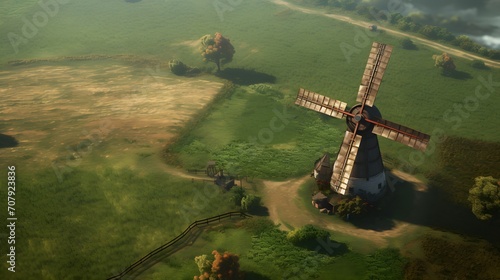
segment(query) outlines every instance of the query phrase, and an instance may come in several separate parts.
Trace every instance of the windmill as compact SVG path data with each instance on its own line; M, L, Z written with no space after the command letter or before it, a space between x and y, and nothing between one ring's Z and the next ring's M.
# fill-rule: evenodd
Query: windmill
M348 109L346 103L300 88L295 104L339 119L346 118L347 129L333 168L330 167L329 158L327 154L317 161L314 170L314 175L319 181L329 177L331 189L342 195L367 195L374 198L385 189L386 181L385 173L378 142L377 135L393 140L422 151L426 149L430 136L399 124L382 119L380 111L373 105L392 51L392 46L380 43L373 42L356 100L358 104Z

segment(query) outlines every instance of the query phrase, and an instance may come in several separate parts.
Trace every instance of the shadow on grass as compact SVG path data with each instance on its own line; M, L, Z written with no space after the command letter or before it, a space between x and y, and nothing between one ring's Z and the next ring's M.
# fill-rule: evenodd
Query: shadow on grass
M19 142L13 137L8 135L2 134L0 134L0 148L7 148L14 147L18 146Z
M406 50L415 51L419 50L419 48L415 45L410 45L406 46L401 47Z
M460 80L465 80L474 78L469 73L462 71L455 70L453 71L443 71L442 74L444 76Z
M250 272L244 271L243 272L246 280L270 280L272 279L268 277L258 273L249 271Z
M375 213L373 214L351 220L350 223L359 228L372 230L375 231L380 232L393 229L395 227L395 223L393 220Z
M238 68L227 68L220 71L215 74L218 77L229 80L235 84L242 85L247 85L263 83L276 83L276 78L275 76L253 70Z
M256 216L269 216L269 211L267 207L261 205L257 207L254 207L256 208L251 210L253 211L249 211L249 214Z
M401 179L396 185L395 190L383 205L381 210L377 214L377 218L381 220L397 220L447 231L485 239L499 246L500 244L500 235L498 235L500 228L500 223L484 222L477 219L472 212L470 206L455 203L450 200L447 194L438 188L432 185L432 179L430 184L426 190L417 190L414 185Z
M330 256L339 256L349 252L348 246L344 243L334 241L330 239L323 240L319 239L314 240L310 240L297 244L297 246L311 251L315 251L319 254Z
M480 70L490 70L492 69L488 66L483 64L479 65L472 64L472 67Z

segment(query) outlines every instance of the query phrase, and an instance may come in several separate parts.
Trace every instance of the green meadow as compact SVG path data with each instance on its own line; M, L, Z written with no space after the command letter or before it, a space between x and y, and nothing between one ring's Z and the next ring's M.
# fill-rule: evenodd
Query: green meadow
M345 102L353 106L372 40L393 45L394 50L375 104L386 119L432 135L428 152L422 153L386 139L378 140L388 167L412 173L433 186L432 207L452 216L458 204L463 223L457 218L446 225L447 215L438 215L430 222L414 215L408 204L416 195L404 184L389 204L396 210L381 212L384 218L407 222L420 226L416 234L389 239L390 248L381 248L370 241L332 231L332 240L346 244L348 252L333 256L282 242L284 233L272 227L256 232L251 222L229 223L204 231L193 244L165 258L136 279L192 279L198 272L193 257L215 250L227 250L240 255L242 269L250 279L281 279L295 266L288 279L401 279L405 273L409 279L451 277L456 274L445 269L464 266L458 257L451 263L433 256L437 249L458 248L462 242L471 248L475 265L483 260L479 251L488 250L491 261L498 259L498 237L480 232L498 230L494 224L486 225L475 220L466 205L467 185L477 176L498 175L498 154L484 152L498 147L500 139L498 112L500 69L477 70L467 59L455 58L458 73L454 76L444 76L434 65L431 55L443 53L417 43L418 50L405 50L400 45L401 38L373 32L321 16L301 13L263 0L244 1L219 15L212 1L184 0L157 0L128 3L124 1L72 1L57 5L57 11L27 37L23 33L26 24L45 11L33 0L19 2L3 1L0 6L0 72L13 70L8 61L90 55L131 55L161 63L176 58L191 66L215 73L215 64L203 64L196 42L203 35L219 32L231 39L236 51L233 61L223 67L222 75L209 78L227 84L219 98L185 127L172 131L180 135L155 146L127 138L105 139L60 178L55 174L50 160L34 160L32 155L17 155L9 148L0 148L1 184L6 185L6 166L15 165L17 169L17 272L12 274L4 260L0 272L1 279L104 279L120 272L129 265L182 232L193 221L237 209L230 196L213 185L176 176L167 172L169 168L195 169L204 168L208 160L214 160L227 172L255 179L280 180L303 177L311 171L314 161L325 152L336 154L346 128L344 120L332 119L292 104L298 88L302 87ZM43 124L47 134L39 146L52 151L52 143L60 140L52 124ZM5 119L0 111L0 133L7 134L13 123L27 129L34 124ZM482 272L476 269L469 273L459 269L458 276L487 278L500 272L492 268ZM65 122L62 131L80 129L81 121ZM304 205L310 207L308 184L300 189ZM242 69L243 76L229 82L223 77ZM58 154L52 160L69 156L67 151L55 149ZM352 52L347 56L339 46L348 44ZM481 153L466 150L475 145L481 147ZM1 231L2 244L9 234L5 229ZM451 207L439 204L443 196ZM7 212L2 210L0 219L6 220ZM1 188L0 195L6 197L6 188ZM303 267L302 256L310 268ZM475 157L470 167L467 158ZM443 242L451 237L455 243ZM335 216L335 222L346 223ZM8 248L1 246L3 256Z

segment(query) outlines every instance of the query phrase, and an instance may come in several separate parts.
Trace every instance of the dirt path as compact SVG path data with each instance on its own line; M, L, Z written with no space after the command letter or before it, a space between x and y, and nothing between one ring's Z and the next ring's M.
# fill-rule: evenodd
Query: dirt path
M285 181L263 181L263 186L261 190L263 205L268 208L269 214L269 218L276 224L280 224L281 230L290 230L289 226L296 228L302 226L309 224L313 224L327 229L370 241L383 248L388 245L388 238L394 238L410 232L414 230L416 226L403 222L396 222L392 229L378 231L358 228L349 223L341 222L327 215L321 216L312 215L308 209L303 204L298 192L300 186L306 182L306 180L311 180L310 176L306 176L298 179L292 179ZM392 173L402 179L413 184L416 190L421 191L425 191L428 187L417 178L409 174L397 170ZM165 165L163 170L175 176L190 179L208 179L208 177L188 173L181 169Z
M341 222L327 215L321 216L311 215L310 211L304 206L298 194L299 187L307 180L311 180L309 176L304 177L281 182L267 181L263 181L264 185L262 190L263 196L263 202L269 211L270 219L274 222L281 225L281 229L286 230L290 229L286 226L299 227L308 224L314 224L328 229L371 241L379 246L384 247L388 245L388 238L393 238L414 230L417 226L402 222L396 222L392 229L380 231L358 228L349 223ZM405 178L409 178L411 182L423 183L416 178L408 174L404 174ZM402 172L397 172L403 174Z
M408 37L423 44L438 50L441 52L445 51L449 54L460 57L465 58L470 60L477 59L484 61L486 65L491 67L500 68L500 62L492 60L460 50L440 44L430 40L425 39L420 37L395 30L383 27L378 27L378 29L395 35L404 37ZM321 11L316 10L303 7L287 2L283 0L269 0L278 5L284 6L292 10L294 10L309 14L313 14L323 16L342 21L350 23L361 27L364 29L368 29L368 26L372 25L375 22L369 22L358 20L353 19L349 17L333 14L327 14Z

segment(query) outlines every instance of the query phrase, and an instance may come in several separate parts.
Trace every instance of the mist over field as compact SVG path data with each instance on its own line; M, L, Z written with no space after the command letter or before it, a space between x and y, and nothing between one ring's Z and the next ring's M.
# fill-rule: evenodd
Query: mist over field
M422 22L429 24L447 27L449 30L457 35L467 35L479 43L494 49L500 49L500 0L480 0L476 1L466 0L444 0L440 1L426 0L413 0L411 1L403 1L406 6L405 15L411 15ZM387 9L390 1L384 0L363 0L364 3Z

